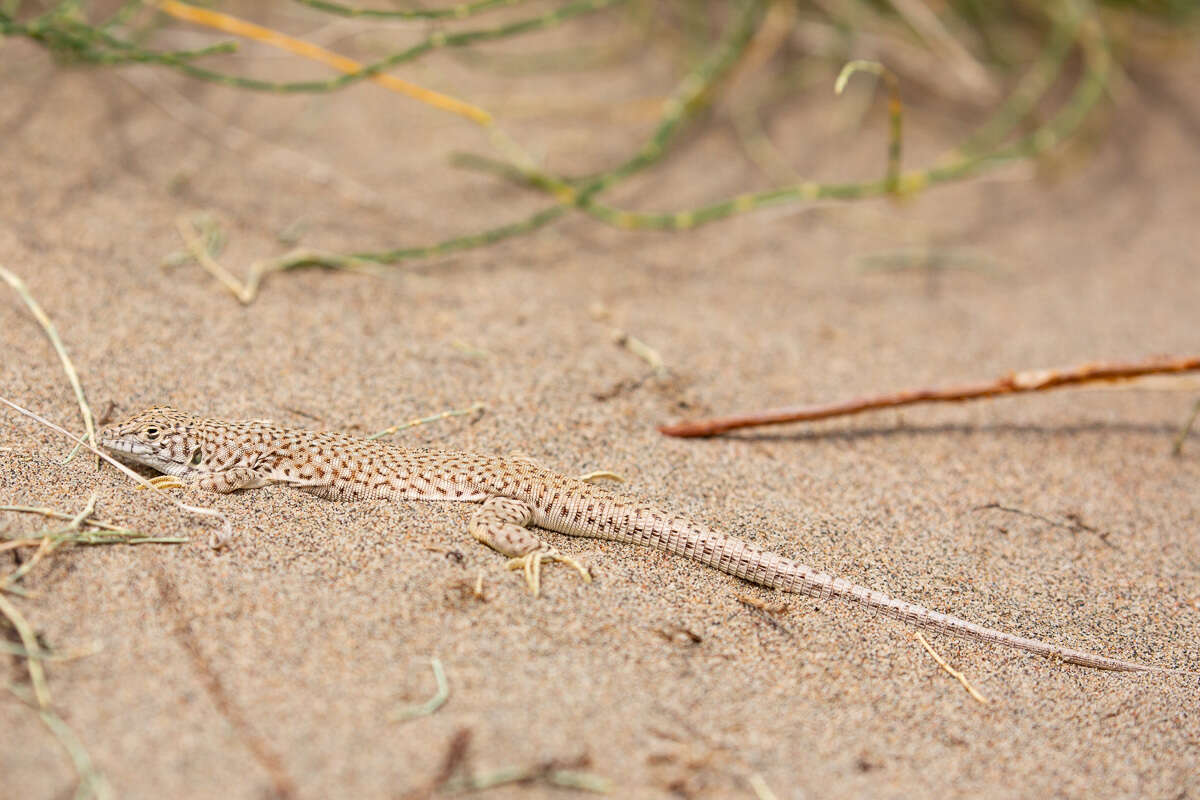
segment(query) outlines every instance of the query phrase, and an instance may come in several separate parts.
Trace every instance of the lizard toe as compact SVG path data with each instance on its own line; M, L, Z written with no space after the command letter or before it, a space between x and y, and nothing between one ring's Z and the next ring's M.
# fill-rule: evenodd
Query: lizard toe
M523 570L528 588L535 598L540 595L540 567L544 554L540 551L533 551L523 556L510 559L507 563L507 570Z
M577 571L585 583L591 583L591 575L587 568L575 559L555 551L536 550L520 557L510 559L507 563L508 570L523 570L527 584L532 594L536 597L540 595L540 580L541 566L543 562L557 561L570 567Z
M184 488L184 484L179 479L174 476L168 475L158 475L147 480L149 487L143 484L140 484L134 488L140 491L149 488L157 490L180 489Z

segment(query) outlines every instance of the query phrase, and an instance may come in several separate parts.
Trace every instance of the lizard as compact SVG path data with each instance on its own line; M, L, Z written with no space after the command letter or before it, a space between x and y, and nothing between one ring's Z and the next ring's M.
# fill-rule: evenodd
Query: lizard
M713 529L686 515L666 511L583 480L553 472L526 458L415 448L338 433L279 427L264 421L228 421L197 416L166 406L155 406L102 430L101 445L119 457L162 473L151 481L157 488L179 488L191 483L206 491L224 493L281 484L337 501L372 498L481 503L468 521L473 538L508 557L507 568L522 571L531 594L539 595L542 563L559 562L573 568L586 583L592 581L588 568L541 539L530 526L564 534L637 544L680 555L763 587L825 599L840 598L914 626L1022 650L1075 665L1111 671L1200 674L1099 655L1005 632L920 606L828 574Z

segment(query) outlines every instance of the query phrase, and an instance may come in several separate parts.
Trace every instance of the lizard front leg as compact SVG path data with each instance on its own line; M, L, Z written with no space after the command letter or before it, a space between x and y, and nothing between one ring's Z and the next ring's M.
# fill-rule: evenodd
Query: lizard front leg
M577 570L586 583L591 581L590 575L586 569L574 559L561 553L540 539L526 527L533 518L533 508L527 503L511 498L494 496L487 499L471 519L469 529L474 538L511 559L506 566L510 569L523 569L528 587L536 598L540 592L540 570L542 561L559 561Z
M200 488L206 491L221 493L228 493L242 489L259 488L267 485L271 482L249 467L236 467L230 469L204 474L198 481Z
M271 482L248 467L238 467L227 470L201 475L196 481L202 490L218 493L227 493L246 488L259 488ZM160 475L147 479L148 487L159 490L178 489L183 488L188 484L182 479L173 475ZM147 489L147 485L138 485L137 490Z

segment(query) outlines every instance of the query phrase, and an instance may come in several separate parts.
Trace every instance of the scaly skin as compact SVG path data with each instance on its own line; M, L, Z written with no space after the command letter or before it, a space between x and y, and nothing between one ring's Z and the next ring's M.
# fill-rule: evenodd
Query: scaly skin
M738 539L714 531L689 517L665 511L577 479L554 473L528 460L459 452L416 449L334 433L282 428L258 421L226 421L199 417L160 405L102 431L102 445L118 455L183 481L195 481L204 490L223 493L281 483L333 500L379 498L482 503L469 524L474 538L510 557L509 568L523 569L530 589L538 594L542 561L560 561L576 569L585 580L591 581L586 568L542 541L527 526L534 526L565 534L633 543L675 553L745 580L782 591L849 600L912 625L1023 650L1081 666L1118 671L1195 674L1101 656L1003 632L890 597L882 593L818 571ZM168 479L159 479L160 487L181 485Z

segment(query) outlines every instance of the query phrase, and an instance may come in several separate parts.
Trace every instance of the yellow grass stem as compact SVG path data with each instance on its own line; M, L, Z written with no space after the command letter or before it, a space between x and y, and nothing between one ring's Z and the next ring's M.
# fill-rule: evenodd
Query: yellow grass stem
M176 18L254 40L320 63L347 74L362 72L364 64L314 44L227 14L198 7L175 0L160 0L157 6L160 10ZM463 116L483 126L490 126L493 121L492 115L486 111L459 99L422 87L388 74L377 74L369 77L373 82L431 106Z

